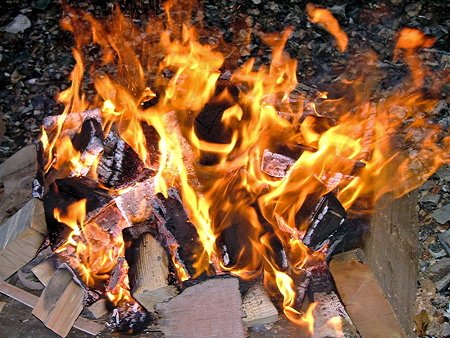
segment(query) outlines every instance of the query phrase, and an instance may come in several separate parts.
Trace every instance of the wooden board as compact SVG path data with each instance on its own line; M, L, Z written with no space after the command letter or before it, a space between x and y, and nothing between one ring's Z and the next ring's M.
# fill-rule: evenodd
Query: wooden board
M360 250L353 251L340 254L334 256L329 265L331 273L335 282L337 290L347 312L356 328L362 337L388 337L392 338L401 337L408 337L399 322L396 314L392 307L385 297L381 288L370 267L361 261L363 254Z
M214 278L188 288L178 295L167 302L157 305L157 311L160 316L158 326L162 331L166 337L182 337L186 338L209 337L245 337L245 329L242 322L243 317L241 296L239 290L239 284L237 278Z
M80 314L83 308L83 301L84 293L80 286L73 281L71 273L67 270L58 268L55 272L41 295L32 312L32 314L42 321L44 325L59 335L63 337L67 336L71 328Z
M6 222L0 226L0 277L3 281L8 278L23 266L33 259L45 239L47 231L44 214L44 210L42 202L37 199L32 199Z
M37 303L40 298L28 292L16 287L5 282L0 281L0 292L16 300L29 307L33 308ZM78 317L74 324L74 327L82 331L92 335L97 335L103 331L105 325L102 325L84 318L82 317Z
M49 257L51 258L46 259L40 263L31 270L38 280L45 286L48 284L52 276L56 270L56 268L52 257Z
M0 194L0 224L6 220L27 203L31 198L33 180L36 174L36 150L33 144L22 149L8 159L0 165L0 181L3 185L3 190Z
M394 199L391 194L385 195L380 199L375 207L370 226L370 231L364 238L363 250L368 263L371 267L384 293L397 313L400 321L408 335L413 335L415 308L414 302L416 298L418 274L418 262L419 258L418 245L418 224L416 207L417 203L417 191L413 191L399 199Z

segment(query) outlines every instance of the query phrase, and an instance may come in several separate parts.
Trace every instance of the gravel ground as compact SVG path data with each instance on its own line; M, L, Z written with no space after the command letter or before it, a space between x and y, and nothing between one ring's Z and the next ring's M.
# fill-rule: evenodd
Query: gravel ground
M444 1L404 1L400 0L380 1L334 1L332 5L325 1L316 1L315 4L327 6L335 15L349 36L349 51L341 55L334 47L332 37L321 28L308 22L305 11L306 2L297 0L285 1L243 0L217 1L205 0L203 15L207 24L223 31L228 41L233 41L251 30L265 32L279 32L289 25L294 31L287 45L288 52L299 61L298 72L300 82L325 90L344 72L358 64L358 58L353 57L370 48L378 53L389 76L380 84L388 89L406 72L406 67L392 63L392 52L395 41L395 32L403 26L418 27L437 38L435 46L421 55L427 64L439 76L448 76L450 58L448 29L450 25L449 3ZM0 163L24 146L33 142L39 133L41 121L46 116L61 113L62 106L55 101L55 95L68 86L68 77L74 62L71 52L73 40L70 34L60 29L58 24L62 11L60 1L42 0L25 1L7 0L0 3ZM422 251L416 321L419 334L436 337L450 336L450 314L449 291L450 277L449 184L450 170L445 166L422 186L418 207L420 223L420 246ZM248 45L238 48L240 63L250 57L256 57L258 63L265 63L269 61L267 50L263 48L259 37L255 34ZM148 19L148 10L154 7L154 1L119 1L126 14L133 16L137 24ZM105 16L111 9L113 4L102 1L68 1L98 16ZM448 130L450 123L448 109L444 108L438 118ZM442 94L442 99L450 103L448 84ZM11 24L15 18L19 22L15 26ZM13 28L24 29L15 33Z

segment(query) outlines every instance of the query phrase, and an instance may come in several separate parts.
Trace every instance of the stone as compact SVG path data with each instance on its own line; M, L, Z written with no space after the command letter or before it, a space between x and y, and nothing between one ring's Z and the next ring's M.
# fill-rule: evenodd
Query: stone
M12 22L11 22L5 27L5 31L9 33L15 34L23 31L31 27L31 22L28 18L28 17L22 14L19 14L14 18Z
M444 322L441 329L441 336L444 337L449 337L450 335L450 323L448 322Z
M450 219L450 204L446 204L446 205L434 211L432 214L433 219L440 224L444 224L448 222Z
M449 256L450 256L450 229L442 233L438 234L438 238L440 242Z
M435 193L425 193L424 195L419 198L418 202L423 205L427 208L435 208L438 204L440 200L441 196L439 194Z
M434 258L438 259L446 256L446 251L444 250L444 246L439 242L435 242L437 243L433 243L428 246L428 250Z
M435 284L437 290L440 291L446 290L446 289L450 283L450 258L448 257L438 259L437 261L428 268L427 272L430 276L431 279Z

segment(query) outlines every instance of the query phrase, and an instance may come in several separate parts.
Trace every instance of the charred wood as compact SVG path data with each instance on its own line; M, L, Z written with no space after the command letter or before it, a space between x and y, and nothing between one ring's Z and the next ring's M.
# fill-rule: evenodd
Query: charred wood
M99 181L106 186L116 189L122 188L151 175L152 171L145 168L144 164L137 154L115 131L111 130L106 138L104 148L104 152L98 164L97 171Z

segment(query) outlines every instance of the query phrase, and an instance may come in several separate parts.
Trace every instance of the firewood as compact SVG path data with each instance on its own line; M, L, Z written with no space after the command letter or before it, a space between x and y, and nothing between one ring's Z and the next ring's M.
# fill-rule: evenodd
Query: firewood
M302 241L307 246L315 250L319 249L323 244L324 241L335 231L341 226L344 221L346 214L345 210L333 193L328 193L320 199L310 220L310 224L306 233Z
M0 165L0 190L2 191L0 194L0 224L4 222L27 203L31 198L31 186L36 174L36 151L35 146L31 145L23 148Z
M134 185L125 190L125 191L115 198L116 204L119 209L122 213L129 224L130 225L143 222L149 219L152 213L152 208L154 193L154 182L153 178L149 178L141 182L138 182Z
M261 163L261 170L270 176L274 177L281 178L287 175L287 172L290 168L295 162L295 160L289 157L284 155L271 152L266 148L263 153L263 157Z
M71 274L68 270L62 269L58 269L54 273L33 309L32 314L42 321L44 325L59 335L65 337L69 332L83 308L83 303L84 293L81 287L74 282Z
M166 301L177 294L177 290L175 286L168 284L169 272L169 263L167 254L161 245L150 233L142 235L127 252L127 259L132 255L132 259L128 262L130 266L129 273L131 290L133 298L137 300L147 311L153 312L155 304ZM129 256L128 251L133 251Z
M101 124L102 122L101 112L100 109L92 109L94 110L89 110L79 113L74 112L66 115L67 116L60 115L56 115L48 116L43 119L43 126L46 132L52 132L57 126L59 120L64 118L63 125L63 130L73 130L74 135L79 128L86 119L93 119Z
M214 278L190 287L186 289L180 294L165 303L157 304L156 309L160 317L158 324L159 329L168 337L184 337L188 338L201 337L245 337L245 329L242 320L243 314L241 296L239 290L239 281L235 278Z
M72 139L72 143L75 149L79 151L81 155L80 159L85 165L81 171L77 175L85 176L89 172L90 168L97 158L98 155L102 152L104 147L103 145L104 139L102 127L98 121L94 119L88 119L83 122L80 130Z
M157 194L155 198L155 213L159 214L159 217L164 218L164 227L176 241L179 246L176 251L176 254L187 271L192 276L194 276L196 272L195 266L197 261L195 255L204 250L195 227L189 220L178 193L175 189L171 188L169 190L169 196L167 199L161 194ZM208 266L209 262L201 262L201 266ZM208 272L212 274L214 270L211 266ZM207 259L206 254L204 259ZM172 243L166 243L170 245Z
M98 164L97 171L99 181L106 186L116 189L122 188L134 183L143 175L150 176L150 172L144 170L144 164L137 154L115 131L111 130L106 138L104 145L104 152Z
M270 298L266 292L263 285L259 282L253 284L243 298L243 314L244 312L243 322L246 327L250 327L255 326L272 323L278 320L278 312L276 308L273 304Z
M35 307L40 298L23 290L5 282L0 281L0 292L14 299L31 308ZM101 333L104 329L104 325L99 324L95 322L88 320L82 317L78 317L75 322L73 326L79 330L95 336Z
M6 304L6 302L0 301L0 313L1 313L3 309Z
M337 290L352 321L359 333L364 337L407 337L398 320L397 316L390 304L387 300L370 267L364 263L364 258L361 250L356 250L347 253L339 254L334 256L330 263L330 271L333 277Z
M105 299L103 297L88 307L83 308L93 317L93 318L98 319L108 314L110 311L108 308L108 301Z
M0 279L5 280L30 261L37 253L45 239L47 231L42 202L36 199L32 199L21 209L0 227Z
M34 274L39 281L45 286L48 284L52 276L56 270L55 261L54 263L53 257L49 257L43 261L33 268L32 269L33 274Z

